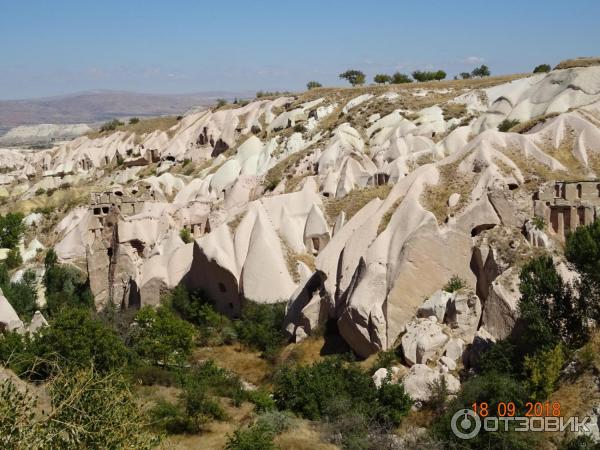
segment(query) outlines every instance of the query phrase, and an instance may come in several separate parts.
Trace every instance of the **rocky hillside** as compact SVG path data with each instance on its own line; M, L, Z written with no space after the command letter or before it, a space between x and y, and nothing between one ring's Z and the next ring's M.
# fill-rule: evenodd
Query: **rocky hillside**
M114 132L93 133L45 151L0 149L0 195L3 211L27 211L28 229L22 251L25 266L43 271L36 258L37 248L54 247L60 262L77 266L88 272L96 308L101 311L111 303L123 309L159 304L161 295L180 284L206 292L221 313L237 316L245 302L270 303L287 302L286 331L293 342L301 341L326 323L333 324L355 353L362 357L401 344L415 380L432 375L425 363L442 357L450 371L474 340L506 338L517 316L519 265L542 246L551 249L560 263L560 243L569 229L597 217L598 191L582 204L581 195L571 203L567 194L550 196L564 207L589 208L579 218L558 216L551 203L538 200L555 189L553 182L595 180L600 169L600 66L562 68L543 74L343 89L318 88L295 96L257 99L242 106L228 106L192 113L179 119L123 126ZM458 284L455 294L442 291L452 281ZM422 385L410 389L417 398Z

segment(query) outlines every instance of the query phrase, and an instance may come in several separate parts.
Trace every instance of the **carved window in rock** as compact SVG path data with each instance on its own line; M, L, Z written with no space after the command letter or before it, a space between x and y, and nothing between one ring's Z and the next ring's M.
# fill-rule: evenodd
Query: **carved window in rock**
M577 184L577 196L580 200L582 197L582 186L581 184Z
M312 239L311 237L312 243L312 245L315 252L319 252L320 248L320 242L319 238L315 237L313 237Z

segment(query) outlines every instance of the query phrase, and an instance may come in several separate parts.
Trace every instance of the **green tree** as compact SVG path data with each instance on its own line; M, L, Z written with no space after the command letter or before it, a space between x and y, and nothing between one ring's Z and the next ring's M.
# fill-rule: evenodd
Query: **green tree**
M12 248L8 253L6 261L6 265L9 269L13 269L17 268L22 265L23 261L20 252L18 248Z
M527 374L527 379L526 383L531 394L531 399L539 401L547 399L552 392L554 392L560 373L565 362L565 355L561 344L555 345L555 347L540 351L534 355L530 356L525 356L524 364L524 368Z
M35 271L30 270L26 270L20 280L14 283L9 281L6 266L0 263L0 288L19 316L24 320L29 320L37 309L37 287Z
M131 119L130 117L129 124L132 125L136 124L140 122L140 119L136 117L132 117Z
M306 86L308 90L309 90L322 87L322 84L316 81L309 81Z
M180 237L185 244L191 243L193 240L193 238L189 229L188 228L184 228L180 230Z
M190 324L180 319L166 306L161 306L156 309L146 305L135 315L135 321L128 339L137 355L152 364L181 365L191 353L193 342L193 329Z
M218 100L217 98L216 108L218 109L228 104L228 101L226 99L220 98ZM237 102L237 99L236 100Z
M58 264L57 256L53 249L49 249L45 258L45 272L43 281L46 289L47 310L50 316L55 315L64 307L85 308L90 308L93 304L93 296L91 292L86 274L73 266Z
M36 400L30 393L19 390L10 378L0 383L0 444L6 449L46 448L57 449L77 448L94 449L123 449L127 448L144 450L154 448L159 442L158 438L145 431L148 421L135 400L126 381L116 373L102 374L90 367L75 372L56 370L57 375L44 386L50 400L50 409L41 414L36 414L36 410L39 406Z
M285 304L260 304L249 302L243 307L241 318L234 322L236 332L240 341L252 348L259 350L268 354L273 352L285 344L286 338L283 329L283 325L285 313Z
M467 72L463 72L459 74L459 77L464 80L465 79L471 79L472 77L471 73Z
M507 132L512 128L519 124L519 120L515 119L510 119L506 118L497 127L499 131L503 132Z
M551 66L547 64L543 64L536 66L533 71L533 73L547 73L551 71Z
M393 78L386 74L376 74L374 77L374 82L378 84L386 84L390 83L392 79Z
M17 246L25 230L25 226L23 222L24 217L22 213L9 213L4 216L0 216L0 248L15 249Z
M481 78L490 76L491 74L490 70L487 65L482 65L480 66L475 68L471 73L472 76Z
M365 84L366 77L364 73L358 70L348 70L340 74L338 78L345 79L353 86L357 86Z
M408 75L398 72L396 72L392 75L391 84L399 84L410 83L413 81Z
M33 379L45 379L54 374L54 370L57 365L61 367L85 367L92 363L95 370L103 373L122 368L127 362L130 354L117 334L100 320L92 318L90 311L74 308L64 308L56 316L49 327L42 328L26 348L28 357L35 357L38 361L27 376Z

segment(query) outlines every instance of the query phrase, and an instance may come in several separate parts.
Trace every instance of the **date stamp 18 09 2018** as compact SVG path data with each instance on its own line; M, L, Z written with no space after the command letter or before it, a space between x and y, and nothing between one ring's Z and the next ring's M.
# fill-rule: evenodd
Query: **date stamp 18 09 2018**
M485 402L476 402L471 405L471 409L461 409L454 414L451 421L451 427L453 432L458 438L466 440L475 438L481 431L488 432L561 432L568 431L580 433L586 433L591 432L587 426L591 421L591 417L564 417L561 412L561 406L559 402L526 402L522 408L518 408L516 403L511 401L492 404Z

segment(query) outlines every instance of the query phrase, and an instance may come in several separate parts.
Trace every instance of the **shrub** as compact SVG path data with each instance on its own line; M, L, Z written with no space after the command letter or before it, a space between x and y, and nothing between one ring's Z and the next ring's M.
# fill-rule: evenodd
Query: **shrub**
M536 228L537 230L544 231L546 228L546 223L543 217L536 216L532 219L532 223L535 229Z
M131 375L133 379L137 383L148 386L156 385L167 386L175 386L177 383L177 379L176 374L164 368L160 367L146 365L142 365L134 369Z
M374 76L374 82L378 84L386 84L391 82L392 78L392 77L386 74L378 74Z
M240 319L234 322L235 330L240 341L250 347L261 351L268 354L275 351L285 344L286 338L283 329L283 324L285 313L285 304L260 304L248 302L243 309L242 314Z
M551 66L547 64L543 64L536 66L533 71L533 73L547 73L551 71Z
M293 127L293 131L297 133L303 133L307 131L306 127L302 124L297 124Z
M21 319L29 320L37 309L37 288L35 271L29 270L25 271L20 281L14 283L9 280L6 266L0 263L0 288Z
M192 421L192 428L195 432L200 431L205 424L211 420L225 420L226 414L218 403L209 396L206 388L203 384L197 383L189 383L184 386L181 396L181 400L185 411L185 415Z
M467 79L471 79L472 77L471 73L465 72L463 72L459 74L459 77L464 80Z
M9 213L4 216L0 216L0 248L15 249L17 246L25 230L25 226L23 222L24 217L22 213Z
M8 253L6 261L6 266L10 269L14 269L22 265L23 261L20 252L18 248L12 248Z
M401 383L395 384L391 384L388 379L383 382L381 386L377 391L377 399L379 407L377 409L375 416L377 423L384 426L398 426L401 422L402 418L407 415L410 410L412 405L412 401L408 394L405 392L404 387Z
M371 374L374 374L378 369L383 368L389 369L393 366L398 364L401 360L400 356L397 352L397 348L391 348L384 351L379 352L373 365L370 370Z
M395 72L392 76L391 79L391 83L394 84L398 84L411 83L413 80L407 75L399 72Z
M163 431L169 434L175 434L192 433L196 432L194 423L187 417L183 408L179 405L168 402L164 400L160 400L148 411L152 421L153 428L158 431Z
M73 308L64 308L55 318L50 327L43 327L26 347L26 353L36 357L41 361L28 374L29 379L45 379L54 374L56 365L80 368L93 364L94 369L103 374L123 367L129 359L128 350L115 332L99 320L92 318L89 311Z
M72 266L61 265L57 263L57 256L53 249L49 249L45 258L45 272L43 281L46 289L47 312L52 316L57 314L63 308L67 307L88 308L93 305L93 296L89 287L89 283L86 274Z
M134 125L140 122L140 119L136 117L132 117L134 118L130 118L129 123L130 125Z
M220 98L218 99L217 100L216 107L217 109L222 107L228 104L228 101L226 99Z
M264 412L259 415L256 422L256 426L264 428L276 435L288 430L292 426L293 416L288 412L283 411L269 410L271 411Z
M191 353L193 342L193 329L191 325L177 317L169 308L162 306L155 309L146 305L136 315L134 324L129 335L128 340L136 354L151 364L181 365Z
M472 76L481 78L486 77L491 75L491 73L487 65L481 65L473 70L471 73Z
M464 288L467 284L465 280L461 278L457 275L453 275L443 288L443 290L447 292L452 293Z
M270 393L266 391L261 389L251 391L247 391L246 394L247 399L255 405L255 410L258 412L263 412L270 411L276 409L276 405L275 401Z
M504 119L498 126L498 130L502 132L507 132L512 128L518 125L519 125L520 121L515 119L509 120L511 119Z
M278 450L273 441L274 435L268 428L263 425L255 425L244 429L236 430L232 436L228 436L228 440L225 447L226 450Z
M117 127L125 125L124 124L124 123L116 119L112 119L114 120L107 122L101 126L100 131L101 133L111 131L113 131L117 129Z
M524 368L528 376L527 383L531 396L532 400L546 400L554 390L560 375L560 373L565 361L565 355L561 343L552 348L542 350L532 356L525 356L524 364Z
M353 86L364 85L366 77L364 73L358 70L348 70L340 74L338 78L345 79Z
M185 228L182 228L179 233L180 237L185 244L191 243L193 240L193 238L189 229Z
M57 371L58 375L45 386L49 396L51 414L36 414L36 400L29 394L20 392L9 379L0 385L0 438L4 448L73 448L108 449L127 448L143 450L155 448L159 441L156 437L146 432L147 420L134 399L129 387L123 378L115 373L101 374L89 368L71 372Z
M580 227L566 237L565 255L568 261L575 266L576 270L582 274L585 274L586 279L600 281L600 221L598 220L589 225Z
M309 90L322 87L322 84L316 81L309 81L306 86L308 90Z

